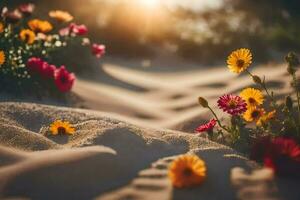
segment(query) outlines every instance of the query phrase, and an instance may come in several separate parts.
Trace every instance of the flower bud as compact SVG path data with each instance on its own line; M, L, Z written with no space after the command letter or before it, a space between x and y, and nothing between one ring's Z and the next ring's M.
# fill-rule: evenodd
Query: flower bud
M255 75L253 75L252 78L253 80L256 84L260 84L261 86L262 82L262 81L260 77Z
M291 111L293 108L293 101L291 97L289 96L287 96L285 102L285 104L289 111Z
M294 52L290 52L285 58L286 62L292 67L295 67L300 65L300 64L299 60L297 56Z
M206 99L202 97L199 97L198 100L200 105L205 108L208 108L208 103Z

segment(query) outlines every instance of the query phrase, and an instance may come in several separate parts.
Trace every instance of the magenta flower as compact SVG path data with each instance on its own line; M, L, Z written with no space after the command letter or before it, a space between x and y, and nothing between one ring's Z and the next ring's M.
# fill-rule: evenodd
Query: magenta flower
M39 72L39 73L43 71L43 69L45 62L40 58L34 57L30 57L32 58L29 58L26 65L29 71L32 72Z
M42 69L40 72L41 75L46 78L54 78L54 74L56 69L56 66L55 65L51 65L46 62L45 61Z
M247 109L247 105L245 101L240 97L235 95L229 94L228 94L220 97L218 101L218 107L224 111L225 112L232 115L238 115L244 113Z
M18 7L19 11L21 11L24 15L29 16L32 14L35 8L35 5L31 3L25 3L27 4L22 4Z
M206 132L210 131L216 126L217 120L213 119L211 119L208 123L201 125L197 128L196 127L196 132L203 133L201 132Z
M61 92L67 92L71 90L72 88L76 78L74 74L67 71L64 66L59 67L61 68L55 70L54 76L54 80L57 87Z
M70 27L71 32L75 34L76 35L82 36L87 34L88 32L88 30L86 26L82 24L83 25L76 25L75 23L71 23L69 27Z
M95 44L95 42L92 46L92 52L97 58L101 58L105 53L105 45L99 44Z
M83 25L78 25L74 23L72 23L67 27L63 28L59 30L59 34L62 36L67 36L71 34L77 36L83 36L87 34L88 32L88 30L86 26L82 24Z

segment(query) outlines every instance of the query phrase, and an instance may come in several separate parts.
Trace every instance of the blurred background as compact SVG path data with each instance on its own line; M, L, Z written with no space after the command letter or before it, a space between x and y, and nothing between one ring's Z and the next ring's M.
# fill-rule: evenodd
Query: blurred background
M32 0L38 7L37 11L42 14L52 9L62 9L70 11L75 17L77 22L87 24L93 39L103 41L108 47L108 55L126 58L141 58L146 59L143 64L147 66L152 63L146 61L162 55L174 55L201 64L222 64L229 51L241 47L248 47L254 52L257 62L265 62L279 58L277 54L292 50L297 51L300 47L300 11L300 2L296 0L188 0L181 1L177 0L84 0L38 0ZM2 0L0 4L13 6L26 1L12 0Z

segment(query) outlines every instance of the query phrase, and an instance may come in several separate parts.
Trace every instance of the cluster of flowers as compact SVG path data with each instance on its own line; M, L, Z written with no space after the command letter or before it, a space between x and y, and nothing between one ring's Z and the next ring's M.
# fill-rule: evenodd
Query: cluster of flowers
M248 49L239 49L231 53L227 61L228 67L231 72L239 74L245 72L249 75L257 86L257 88L245 88L239 95L227 94L221 96L217 102L219 108L230 116L230 124L224 125L218 117L205 98L201 97L198 99L201 106L210 110L214 117L207 123L199 126L196 130L197 133L201 133L206 132L209 137L213 140L220 141L230 145L248 153L253 160L263 162L266 167L270 167L278 174L294 174L300 170L300 96L296 74L296 67L300 65L298 58L294 53L290 53L285 57L288 64L287 70L292 78L292 86L295 92L295 96L297 104L297 109L294 109L294 105L293 94L289 95L282 102L275 100L273 92L269 91L265 79L251 73L248 69L252 62L252 52Z
M23 4L11 11L6 7L2 8L0 20L0 74L1 80L7 80L13 83L18 82L17 86L21 86L26 83L45 86L50 84L42 84L45 82L54 80L57 89L62 92L68 92L72 87L75 80L75 75L67 71L66 67L63 66L59 68L49 64L45 60L51 60L51 53L60 49L66 46L73 41L79 42L84 46L89 47L92 54L100 59L105 53L105 46L101 44L92 43L87 36L88 30L85 25L79 25L72 22L74 18L71 14L65 11L55 10L49 12L49 17L55 20L54 22L34 18L32 15L35 9L35 4L27 3L29 4Z

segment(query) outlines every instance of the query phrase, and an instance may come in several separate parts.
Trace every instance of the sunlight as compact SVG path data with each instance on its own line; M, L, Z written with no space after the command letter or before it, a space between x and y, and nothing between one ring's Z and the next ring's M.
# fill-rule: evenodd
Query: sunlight
M140 0L140 3L145 6L151 8L157 7L160 3L159 0Z

